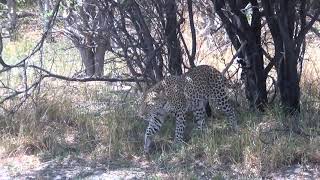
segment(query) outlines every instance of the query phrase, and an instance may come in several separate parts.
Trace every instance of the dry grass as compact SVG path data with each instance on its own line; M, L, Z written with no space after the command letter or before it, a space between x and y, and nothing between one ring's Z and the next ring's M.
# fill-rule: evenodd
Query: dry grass
M116 95L109 90L103 89L104 84L92 83L91 86L75 84L63 89L59 87L54 88L50 85L44 89L44 94L37 97L36 101L29 101L12 117L8 117L0 119L1 137L1 145L10 156L22 153L54 157L72 154L82 154L94 159L105 159L115 160L130 157L142 157L143 138L145 125L143 121L137 117L135 113L136 105L135 94L126 95L121 93ZM306 132L315 136L307 138L289 131L275 130L284 128L283 122L284 118L277 107L272 108L264 114L251 113L240 110L240 121L241 131L237 133L229 132L226 128L224 117L218 114L216 119L208 120L208 128L202 133L191 131L191 139L185 144L181 146L175 146L172 141L174 130L174 124L172 120L167 121L160 134L156 139L156 148L151 158L157 169L174 175L178 172L189 177L196 177L201 173L209 173L222 166L224 170L234 170L246 176L257 177L282 167L298 163L306 164L311 163L319 163L320 157L320 139L315 132L320 130L319 116L313 114L319 114L319 109L313 106L302 104L302 112L299 117ZM200 162L202 169L198 171ZM84 102L91 102L85 106ZM105 106L100 107L104 101ZM109 100L119 97L114 101Z

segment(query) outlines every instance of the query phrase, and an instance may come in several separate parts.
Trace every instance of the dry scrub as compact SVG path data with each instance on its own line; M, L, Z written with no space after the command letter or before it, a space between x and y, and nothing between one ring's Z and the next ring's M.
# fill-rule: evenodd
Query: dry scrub
M13 116L2 117L0 121L1 127L1 144L8 155L13 156L20 153L32 154L49 157L64 156L70 154L79 154L84 155L91 159L105 159L114 160L126 158L129 162L131 157L141 157L145 123L136 116L137 99L138 95L132 92L119 92L106 88L103 83L92 83L88 84L66 83L60 82L56 88L48 80L43 86L42 93L28 100ZM225 119L219 114L209 120L207 129L203 133L189 131L191 139L184 145L177 147L172 142L167 140L173 137L174 124L172 120L167 121L159 136L157 136L155 151L150 160L155 163L158 170L168 172L173 175L180 171L191 177L199 175L196 164L201 162L201 172L210 173L213 167L221 170L235 171L246 176L256 177L266 174L279 168L298 163L306 164L320 162L320 141L319 136L320 126L319 115L320 111L316 103L302 104L302 112L299 118L304 131L313 136L305 138L285 128L284 118L277 107L272 107L264 114L247 112L239 107L241 132L237 133L228 132L225 127ZM193 123L189 123L191 127Z

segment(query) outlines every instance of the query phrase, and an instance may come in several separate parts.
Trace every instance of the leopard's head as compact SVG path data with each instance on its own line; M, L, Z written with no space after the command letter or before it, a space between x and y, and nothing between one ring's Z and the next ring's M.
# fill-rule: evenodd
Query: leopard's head
M150 89L143 94L140 104L140 109L139 107L138 115L145 120L147 120L147 122L152 114L162 112L167 101L165 95L161 92L154 91L153 89Z

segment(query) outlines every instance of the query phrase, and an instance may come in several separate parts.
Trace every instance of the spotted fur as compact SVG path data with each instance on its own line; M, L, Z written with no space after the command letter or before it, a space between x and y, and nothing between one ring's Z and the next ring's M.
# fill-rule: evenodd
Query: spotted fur
M188 72L181 76L169 76L160 81L146 92L144 94L140 108L139 113L140 116L150 122L145 132L144 147L144 151L148 153L150 150L150 143L151 145L153 135L159 131L164 121L166 115L171 114L176 118L175 141L179 142L183 141L183 137L185 126L186 117L186 112L192 111L196 120L198 130L203 128L206 116L205 106L208 101L211 107L216 106L225 113L229 120L229 121L233 128L237 128L235 112L232 106L230 105L226 91L225 85L225 81L221 73L213 67L205 65L201 65L192 69Z

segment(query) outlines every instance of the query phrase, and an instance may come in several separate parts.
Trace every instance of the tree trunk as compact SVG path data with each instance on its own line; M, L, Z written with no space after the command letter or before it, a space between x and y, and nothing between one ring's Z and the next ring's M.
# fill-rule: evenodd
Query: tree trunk
M301 109L299 104L300 98L300 94L299 79L297 69L297 62L299 57L300 47L295 48L294 30L295 28L295 2L291 2L282 0L280 3L280 15L278 19L278 24L283 41L283 48L284 56L280 62L279 60L279 69L277 70L278 76L279 87L282 105L284 109L287 114L292 114Z
M244 13L239 10L242 9L247 5L244 1L237 1L229 0L227 5L231 8L232 16L222 10L227 8L226 2L223 0L212 0L215 6L216 13L218 14L224 24L227 33L234 47L238 50L241 46L241 42L247 42L247 44L239 56L240 58L244 58L246 64L243 69L245 76L244 78L245 82L246 93L246 97L250 105L250 109L256 109L263 110L264 105L267 101L266 82L264 66L263 54L261 44L261 14L258 8L252 8L252 16L251 25L248 20L248 19ZM253 6L258 6L257 1L251 1Z
M250 33L245 33L247 44L245 50L245 58L251 67L248 72L247 81L248 85L246 87L251 100L250 103L252 108L256 107L262 112L267 101L266 80L264 68L264 64L263 53L261 43L261 14L258 9L254 8L252 14L251 26L244 26L245 31ZM253 6L258 6L258 2L252 0Z
M281 60L279 64L278 75L278 79L281 101L286 114L293 114L300 111L300 103L299 105L300 97L300 91L298 74L297 69L297 58L295 57L291 57L290 55L286 54L286 56Z
M102 44L98 44L96 48L95 49L94 59L95 65L95 73L94 73L96 77L102 77L104 72L104 58L107 47L106 45Z
M191 67L195 67L195 62L194 64L196 52L196 45L197 47L196 41L197 41L195 28L193 16L194 15L193 11L192 0L187 0L188 11L189 17L189 21L190 27L192 38L192 48L190 56L188 53L189 59L189 63Z
M167 43L169 68L170 74L175 75L181 75L182 73L182 66L181 68L182 62L182 58L180 45L179 41L177 37L177 30L179 29L177 19L177 11L176 2L171 0L166 0L165 3L166 22L165 33Z
M251 110L256 108L260 110L262 112L267 101L266 82L266 81L263 64L263 56L260 45L257 45L255 41L249 41L249 42L246 46L244 54L245 54L245 60L249 63L249 67L244 67L248 69L246 69L245 82L246 96L249 102Z
M94 51L93 53L92 48L84 47L78 47L78 51L79 50L82 61L85 67L85 72L86 76L92 77L95 73L95 69L94 56Z
M255 67L254 66L254 71L256 80L258 97L256 104L256 105L260 111L263 110L263 109L267 102L267 92L266 81L267 77L265 71L264 66L263 49L261 43L262 42L261 37L261 31L262 27L261 22L261 15L262 17L260 10L256 8L253 8L252 20L251 25L253 32L254 38L255 50L256 55L255 59L251 59L251 63L253 63ZM258 1L251 1L254 7L258 7Z
M8 29L10 36L11 40L15 40L16 39L15 34L17 22L17 18L16 11L17 11L16 6L16 0L7 0L8 14L8 21L9 19Z
M52 9L52 4L51 0L38 0L38 5L39 3L40 10L42 13L43 30L44 32L48 31L47 38L47 42L51 43L54 42L55 42L54 37L52 35L49 22L51 17L52 16L49 16Z
M300 106L299 108L300 95L299 78L297 68L297 62L299 57L300 47L296 47L294 38L295 14L295 3L288 1L283 1L279 2L279 9L271 9L275 7L275 5L272 5L269 1L261 1L266 14L273 14L274 11L278 11L279 17L276 19L273 17L266 15L266 19L274 42L275 50L275 54L274 59L276 67L278 79L278 88L279 86L281 104L286 114L292 114L300 110Z

